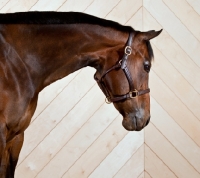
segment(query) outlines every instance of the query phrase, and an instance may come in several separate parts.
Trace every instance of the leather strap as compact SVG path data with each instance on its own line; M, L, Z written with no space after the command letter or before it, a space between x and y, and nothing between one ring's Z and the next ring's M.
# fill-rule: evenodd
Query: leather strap
M150 91L149 87L148 89L136 91L136 89L134 92L130 92L126 94L121 96L117 96L112 98L107 98L108 102L116 102L128 99L135 98L138 96L143 95L150 92Z
M106 103L116 102L128 99L131 99L136 97L150 92L150 89L141 90L137 91L134 87L133 79L132 79L130 71L128 69L127 64L128 56L131 55L132 51L131 45L133 40L134 34L133 30L132 32L129 33L129 37L126 43L126 44L123 57L122 58L119 62L109 69L102 75L100 79L96 79L99 85L106 97ZM113 70L119 69L120 67L123 71L124 72L129 84L129 92L123 95L111 97L107 88L103 80L107 74Z

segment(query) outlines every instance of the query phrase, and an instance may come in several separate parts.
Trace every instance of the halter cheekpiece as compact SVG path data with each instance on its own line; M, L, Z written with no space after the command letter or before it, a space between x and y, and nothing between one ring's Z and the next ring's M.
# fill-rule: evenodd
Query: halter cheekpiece
M132 99L144 94L151 92L149 88L144 90L138 90L134 88L133 79L132 79L130 71L128 69L127 64L128 56L131 55L132 51L131 45L133 40L134 34L134 32L130 32L129 35L124 51L124 54L121 60L119 60L119 62L109 69L102 75L100 79L95 79L102 90L106 97L105 101L108 105L109 104L113 102L116 102L128 99ZM110 95L108 90L103 80L107 74L113 70L116 70L121 68L122 69L128 81L129 85L129 92L123 95L111 96Z

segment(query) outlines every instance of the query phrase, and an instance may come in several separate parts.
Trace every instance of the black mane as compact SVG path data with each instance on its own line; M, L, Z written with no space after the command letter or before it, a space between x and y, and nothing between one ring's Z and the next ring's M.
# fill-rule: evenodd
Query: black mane
M0 14L0 24L89 24L98 25L106 27L114 28L114 29L122 31L127 32L133 31L133 28L129 26L124 26L116 22L109 20L107 20L90 15L84 13L76 12L49 12L45 11L45 12L34 11L31 11L27 12L22 12L12 13ZM147 46L151 61L154 57L153 52L151 45L149 41L147 41Z
M31 11L29 12L22 12L14 13L0 14L0 24L81 24L79 23L88 24L100 25L102 26L109 27L122 31L129 31L134 29L130 28L132 27L120 25L119 23L108 20L103 19L90 15L78 12L45 12Z

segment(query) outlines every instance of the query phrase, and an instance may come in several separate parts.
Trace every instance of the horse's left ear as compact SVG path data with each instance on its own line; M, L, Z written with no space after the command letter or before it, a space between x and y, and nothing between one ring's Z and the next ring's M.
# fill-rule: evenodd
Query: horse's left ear
M156 37L161 33L163 29L159 30L161 31L150 30L152 31L142 32L139 34L142 36L138 37L142 40L147 40L145 41L150 40Z

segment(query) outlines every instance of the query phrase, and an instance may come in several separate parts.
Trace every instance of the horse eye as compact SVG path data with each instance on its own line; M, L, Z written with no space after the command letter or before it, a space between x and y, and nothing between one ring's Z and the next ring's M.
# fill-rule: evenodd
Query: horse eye
M148 74L150 71L150 65L146 64L144 64L144 69Z

